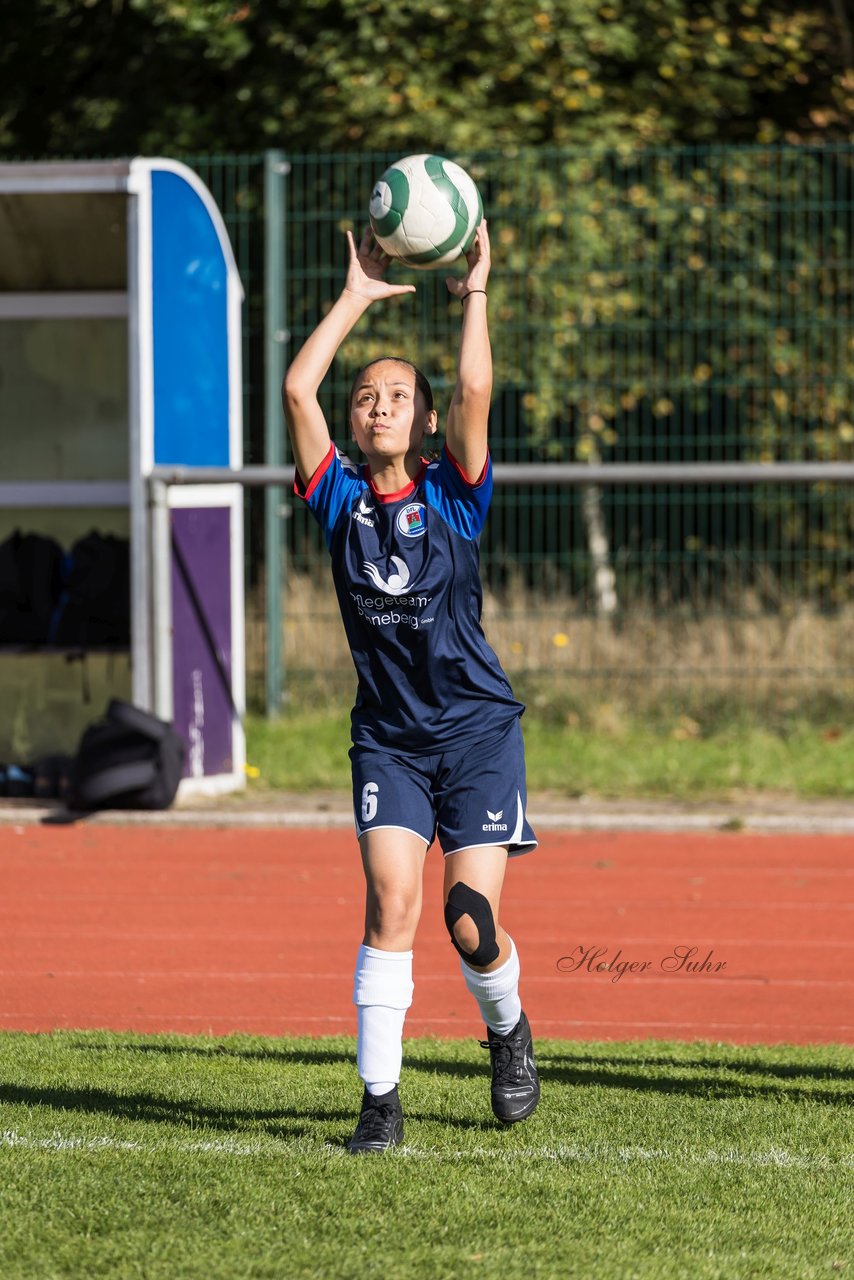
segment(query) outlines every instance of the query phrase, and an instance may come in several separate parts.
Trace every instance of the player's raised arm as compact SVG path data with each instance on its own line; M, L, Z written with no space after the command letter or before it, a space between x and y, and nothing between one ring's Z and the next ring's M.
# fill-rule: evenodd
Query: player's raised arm
M297 469L304 482L308 483L328 453L330 442L329 428L318 398L319 388L340 346L364 312L375 301L415 291L414 286L390 285L383 278L391 260L367 229L357 249L352 233L348 230L349 264L345 285L338 299L307 340L286 372L282 392L284 409Z
M449 410L446 436L448 449L469 479L475 482L481 474L487 457L487 427L493 380L491 348L488 329L486 292L491 263L490 246L487 224L485 218L478 227L473 245L466 256L468 270L462 278L450 277L447 281L448 290L461 301L463 315L459 350L457 383Z

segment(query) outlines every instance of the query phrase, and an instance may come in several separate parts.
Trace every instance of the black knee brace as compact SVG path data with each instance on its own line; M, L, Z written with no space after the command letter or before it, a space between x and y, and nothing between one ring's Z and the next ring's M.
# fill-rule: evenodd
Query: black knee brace
M465 961L473 966L482 967L491 963L498 957L500 949L496 940L495 922L488 898L459 881L450 890L444 912L445 922L454 946ZM468 952L461 947L455 935L454 927L458 920L465 915L469 916L475 924L479 935L477 948L472 952Z

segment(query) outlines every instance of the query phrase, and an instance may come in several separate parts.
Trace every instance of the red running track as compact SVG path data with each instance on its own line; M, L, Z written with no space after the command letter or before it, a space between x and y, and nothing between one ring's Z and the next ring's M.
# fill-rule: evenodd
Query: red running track
M363 883L355 838L349 831L78 826L0 827L0 1028L33 1031L78 1028L190 1033L355 1034L350 977L361 932ZM522 962L522 997L537 1035L556 1038L709 1040L737 1043L850 1043L854 1037L854 878L852 837L736 834L545 833L538 851L509 865L502 920L517 942ZM407 1020L407 1035L478 1036L483 1032L441 919L441 855L435 846L426 860L424 911L415 950L415 1000ZM679 963L677 948L693 948L694 971Z

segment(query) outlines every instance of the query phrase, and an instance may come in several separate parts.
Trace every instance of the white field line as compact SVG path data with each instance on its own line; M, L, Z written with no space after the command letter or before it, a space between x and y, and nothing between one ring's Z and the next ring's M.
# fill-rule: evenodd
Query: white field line
M729 1165L763 1168L814 1170L854 1169L854 1151L835 1158L824 1155L808 1155L775 1147L760 1151L675 1149L601 1145L590 1146L562 1145L505 1149L480 1145L464 1149L421 1147L405 1144L395 1151L394 1158L446 1161L494 1159L513 1163L521 1159L555 1163L605 1164L666 1163L682 1166ZM94 1154L105 1151L134 1151L146 1154L169 1153L213 1153L241 1158L264 1157L303 1159L311 1153L303 1146L297 1147L286 1140L269 1136L253 1141L242 1141L225 1138L217 1139L143 1141L123 1140L105 1135L91 1136L66 1135L58 1132L41 1137L6 1128L0 1132L0 1148ZM343 1153L343 1149L325 1142L321 1149L325 1152Z
M854 940L838 939L747 938L742 937L703 939L701 945L720 950L725 947L749 948L758 951L773 948L802 951L814 949L839 950L854 950ZM79 940L95 938L101 941L117 939L126 945L130 941L159 942L186 941L187 932L151 932L104 931L97 929L58 930L50 928L49 939L53 945L60 940ZM14 944L36 940L44 942L47 936L44 928L23 930L7 927L0 910L0 930L4 959L7 951L14 956ZM621 937L618 944L622 948L659 947L668 945L669 939L645 937ZM228 943L269 939L271 945L281 943L281 932L265 934L228 933ZM552 945L560 955L566 955L574 942L540 933L537 940L538 946ZM446 974L424 973L418 976L421 982L446 981ZM300 976L340 979L342 972L305 974L301 968ZM293 976L293 971L275 971L258 971L261 976Z
M211 980L227 983L291 982L295 979L301 983L327 981L342 984L342 975L287 971L265 972L236 972L205 970L67 970L49 969L0 969L0 978L12 978L18 980L85 980L90 985L104 979L143 983L152 980L164 980L177 982ZM629 974L617 977L612 974L567 973L554 975L526 975L527 987L570 982L574 976L577 983L592 982L614 986L637 983L647 986L697 983L705 985L740 984L800 988L846 988L854 986L854 976L844 979L794 978L756 974L675 974L667 975ZM453 983L454 976L420 975L418 985L432 980Z
M105 905L116 911L125 903L131 904L137 913L143 900L160 911L169 903L186 904L186 896L150 895L146 897L130 892L38 894L27 891L21 894L33 915L41 902L61 903L70 911L80 903ZM712 913L751 913L754 918L760 909L752 898L648 898L632 894L628 904L636 911L690 912L694 916ZM842 901L837 897L829 900L806 902L763 898L761 912L768 917L792 911L802 915L854 912L854 901ZM194 907L212 903L220 908L232 910L239 906L269 906L277 900L282 901L285 914L291 909L293 898L287 894L236 895L226 901L223 896L198 893L193 896ZM141 938L182 938L187 936L178 930L159 931L155 929L130 932L86 925L78 929L56 931L55 937ZM338 906L359 907L364 899L355 897L332 897L317 895L299 902L301 912L316 907L322 909ZM228 935L230 940L280 936L276 930L259 934L244 932ZM193 935L201 938L222 936L218 916L216 928L201 928ZM606 910L611 904L602 901L592 904L593 909ZM185 921L194 920L192 913L187 913ZM617 894L619 885L612 891Z
M19 1010L0 1010L0 1031L108 1031L121 1034L139 1031L142 1025L154 1024L154 1034L187 1033L217 1035L231 1034L240 1026L245 1026L249 1034L291 1036L305 1033L293 1030L293 1024L318 1026L321 1034L355 1035L354 1016L255 1014L251 1015L219 1014L133 1013L118 1027L113 1015L104 1015L106 1020L96 1025L88 1019L86 1027L70 1021L63 1024L58 1018L42 1019L28 1013L25 1020ZM588 1030L618 1040L652 1037L653 1033L663 1033L656 1038L689 1039L708 1042L749 1031L756 1034L742 1045L792 1043L793 1023L758 1022L748 1017L742 1022L635 1020L614 1017L610 1019L537 1019L537 1029L554 1028L555 1034ZM801 1023L797 1025L798 1036L809 1034L809 1043L854 1044L854 1024L836 1023ZM476 1033L459 1029L466 1020L452 1017L407 1016L407 1025L411 1034L434 1035L439 1024L455 1039L471 1039ZM280 1031L257 1030L262 1024L266 1028L276 1025ZM614 1028L619 1028L621 1035L614 1037ZM229 1031L213 1030L226 1026ZM638 1035L624 1034L630 1029Z

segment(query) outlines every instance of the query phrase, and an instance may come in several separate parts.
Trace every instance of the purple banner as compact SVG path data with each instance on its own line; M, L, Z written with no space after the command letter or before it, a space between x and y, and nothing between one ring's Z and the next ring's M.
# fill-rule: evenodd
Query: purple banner
M187 746L185 777L200 777L233 772L232 743L232 708L226 681L231 679L230 509L223 507L204 508L178 508L172 510L172 588L174 724Z

